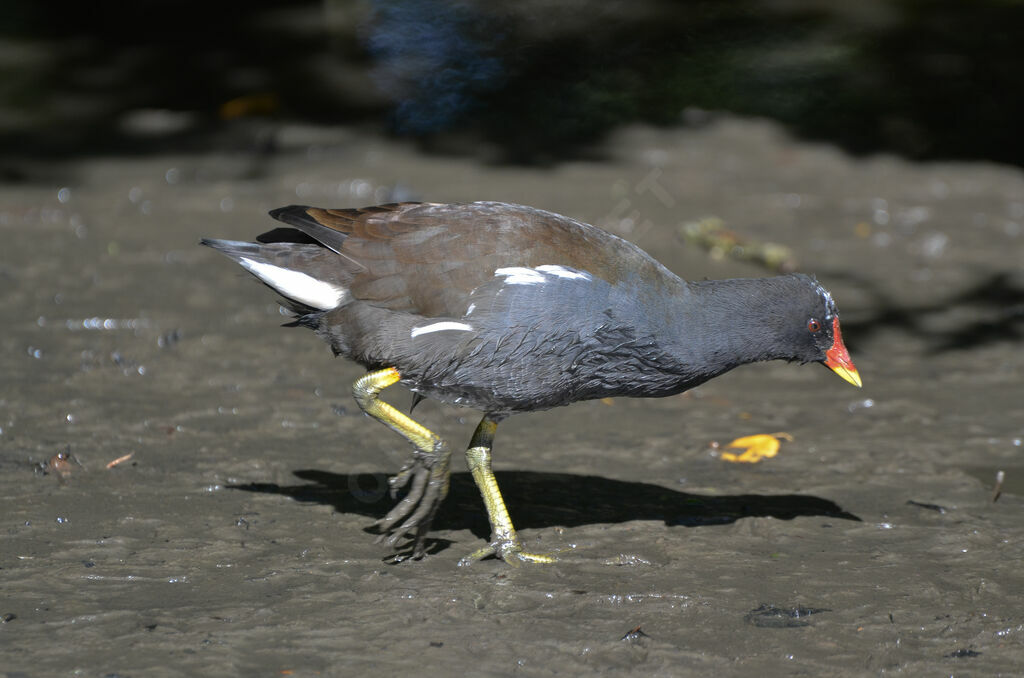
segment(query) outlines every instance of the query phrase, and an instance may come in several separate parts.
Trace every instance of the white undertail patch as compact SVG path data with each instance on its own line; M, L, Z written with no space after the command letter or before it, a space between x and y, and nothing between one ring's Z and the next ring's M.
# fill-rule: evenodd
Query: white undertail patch
M440 321L429 325L413 327L410 333L410 337L414 338L420 335L441 331L451 330L464 331L470 331L474 329L470 324L453 321Z
M347 295L347 290L317 279L307 274L261 262L242 256L238 262L246 269L285 297L320 310L330 310L340 305Z

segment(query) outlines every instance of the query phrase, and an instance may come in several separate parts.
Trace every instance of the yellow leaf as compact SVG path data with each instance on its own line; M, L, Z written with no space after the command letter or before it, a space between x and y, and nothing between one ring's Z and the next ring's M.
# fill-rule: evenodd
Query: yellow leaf
M780 440L793 441L793 435L783 432L778 432L771 434L759 434L738 438L729 443L728 448L745 450L741 453L722 452L721 460L737 463L759 463L762 459L776 456L780 447Z

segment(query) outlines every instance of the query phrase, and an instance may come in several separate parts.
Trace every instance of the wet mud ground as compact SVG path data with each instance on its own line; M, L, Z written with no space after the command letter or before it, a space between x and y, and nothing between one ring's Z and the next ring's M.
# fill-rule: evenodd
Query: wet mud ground
M1024 674L1024 400L1021 396L1024 289L1024 178L1017 169L979 164L912 164L893 158L854 159L828 147L793 140L768 123L725 119L700 130L624 129L606 144L603 158L544 169L489 166L470 159L421 155L409 146L346 130L279 127L276 154L216 149L203 156L83 159L67 165L30 168L36 181L0 187L0 488L0 673L7 676L350 675L432 671L470 675L908 675L1007 676ZM677 225L714 214L744 235L786 244L833 291L865 388L856 390L820 367L771 364L741 368L688 394L660 400L593 402L511 419L499 426L494 463L512 515L529 549L573 549L559 565L514 568L494 559L459 568L456 561L485 542L488 530L481 502L457 452L453 490L435 524L429 557L393 565L365 528L391 506L381 486L409 454L403 441L359 413L348 392L361 368L337 359L309 331L285 328L272 294L197 242L200 236L247 239L272 226L265 210L289 203L356 206L395 199L522 201L598 224L638 242L685 278L761 276L752 265L713 258L677 237ZM755 465L725 463L711 442L778 430L793 434L776 457ZM476 412L424 402L417 416L461 448L475 427ZM40 466L66 449L68 462L44 473ZM998 470L1006 472L1001 497L992 500ZM634 556L631 566L602 564L621 555ZM407 407L409 394L395 391L388 398Z

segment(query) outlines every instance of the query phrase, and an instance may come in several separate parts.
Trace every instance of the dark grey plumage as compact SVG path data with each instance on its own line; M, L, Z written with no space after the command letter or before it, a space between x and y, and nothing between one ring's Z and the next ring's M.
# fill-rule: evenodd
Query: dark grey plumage
M679 393L746 362L776 359L822 362L859 387L860 379L841 340L836 309L829 294L810 277L799 275L760 279L686 283L634 245L594 227L553 213L522 206L486 202L461 205L395 204L352 211L291 206L270 213L291 227L264 232L256 244L204 239L280 293L297 316L296 324L313 328L336 352L371 369L353 384L353 394L361 409L412 443L414 456L389 482L392 491L409 490L377 525L392 546L407 534L413 536L413 557L423 556L430 524L450 486L450 447L439 436L379 398L382 390L401 380L418 396L474 407L485 412L466 450L466 461L484 501L493 533L489 544L463 559L464 564L493 554L510 562L554 562L554 556L525 552L514 529L491 466L491 450L497 423L507 415L607 396L663 396Z
M399 370L404 384L422 396L479 409L499 418L514 412L548 408L580 400L617 396L666 396L686 390L739 365L760 360L825 361L825 351L833 345L832 328L823 321L836 313L831 297L811 278L798 274L766 279L686 283L633 244L602 230L550 212L502 203L451 205L406 203L358 210L326 210L296 206L273 211L272 216L301 231L302 235L279 228L260 237L261 243L203 241L236 260L282 294L299 317L298 324L314 329L335 351L372 369L391 365ZM246 261L305 275L338 294L320 306ZM808 318L821 318L823 329L815 335L806 331Z

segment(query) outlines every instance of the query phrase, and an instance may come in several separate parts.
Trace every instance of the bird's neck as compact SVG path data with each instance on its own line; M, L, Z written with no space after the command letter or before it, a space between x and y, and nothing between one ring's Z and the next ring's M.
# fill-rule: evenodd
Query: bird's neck
M677 307L672 319L670 354L683 366L700 366L700 381L712 378L743 364L788 357L782 353L783 343L778 335L779 305L785 300L765 295L763 280L753 279L734 279L684 283L685 289L675 297Z

